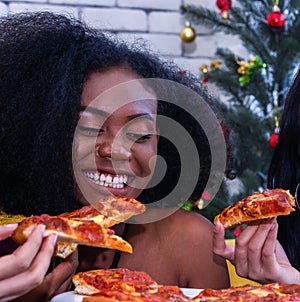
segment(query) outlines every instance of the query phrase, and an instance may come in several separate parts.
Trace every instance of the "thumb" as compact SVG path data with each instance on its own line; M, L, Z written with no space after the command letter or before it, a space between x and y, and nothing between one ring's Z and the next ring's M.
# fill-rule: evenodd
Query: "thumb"
M234 247L231 246L225 243L225 230L222 224L218 221L217 221L214 228L213 239L213 251L215 254L227 259L233 263L234 263Z

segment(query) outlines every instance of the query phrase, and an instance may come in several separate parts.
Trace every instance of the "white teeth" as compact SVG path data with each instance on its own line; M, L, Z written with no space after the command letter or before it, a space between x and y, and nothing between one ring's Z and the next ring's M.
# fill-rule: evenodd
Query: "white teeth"
M117 175L113 176L109 174L105 176L105 174L101 173L101 174L96 172L94 173L88 172L83 173L90 179L98 185L107 187L120 188L124 188L124 184L127 182L128 178L126 175Z

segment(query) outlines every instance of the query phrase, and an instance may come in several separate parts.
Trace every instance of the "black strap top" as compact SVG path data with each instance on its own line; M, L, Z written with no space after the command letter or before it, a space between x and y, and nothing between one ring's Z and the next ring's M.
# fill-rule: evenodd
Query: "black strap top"
M114 256L112 263L110 267L111 268L117 268L118 266L119 261L121 256L122 251L118 250L116 250ZM125 240L126 240L128 229L128 224L125 224L124 229L122 234L122 238Z

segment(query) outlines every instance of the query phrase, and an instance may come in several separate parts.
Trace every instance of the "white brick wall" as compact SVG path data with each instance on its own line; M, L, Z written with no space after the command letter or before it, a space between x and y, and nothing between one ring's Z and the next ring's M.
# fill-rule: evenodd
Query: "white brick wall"
M78 18L79 17L78 10L76 7L66 6L53 5L49 5L40 1L40 3L31 3L29 6L28 4L19 2L9 3L8 8L10 13L17 13L27 11L43 11L41 10L51 11L62 14L70 15Z
M137 0L117 0L117 2L118 6L123 7L127 7L145 9L163 10L174 11L178 11L178 7L182 4L182 0L163 0L165 1L159 0L143 0L145 1Z
M7 14L8 10L7 4L6 6L4 3L0 3L0 16L5 15Z
M198 75L200 64L208 63L214 58L214 54L217 47L230 47L239 54L247 54L235 37L230 37L219 33L215 33L211 30L201 25L195 26L197 34L196 40L192 43L187 44L182 42L179 36L180 31L184 26L186 21L179 11L180 4L187 3L197 5L201 5L213 9L218 10L214 1L210 0L111 0L8 0L4 1L0 1L0 15L5 15L9 12L35 11L46 10L73 15L77 18L80 18L92 26L104 30L110 30L119 34L123 39L130 40L137 38L143 38L148 40L153 50L162 55L172 59L181 66Z
M146 13L142 10L136 10L113 8L82 8L82 18L89 24L96 27L101 29L105 29L120 32L124 31L137 32L147 32L147 17Z

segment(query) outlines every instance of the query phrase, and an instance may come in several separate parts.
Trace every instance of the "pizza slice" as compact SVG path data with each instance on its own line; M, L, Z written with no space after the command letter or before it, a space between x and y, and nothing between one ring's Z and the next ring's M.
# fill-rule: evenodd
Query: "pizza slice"
M232 302L237 301L241 302L248 301L253 301L251 300L254 296L256 299L259 297L258 296L251 293L249 293L249 290L254 288L251 286L244 286L242 287L230 287L225 289L221 289L217 290L208 288L201 291L197 296L192 299L193 302L208 301L228 301ZM254 300L258 302L259 300Z
M54 256L59 257L64 259L68 257L70 255L75 252L78 246L78 243L71 242L67 242L57 241L56 244L54 252Z
M102 292L92 296L83 297L82 302L117 302L121 301L134 302L164 302L168 301L181 302L190 302L191 300L185 296L179 287L175 286L163 286L159 285L157 293L148 293L146 290L141 292L130 293L118 291L106 290Z
M152 294L144 293L141 295L147 299L146 301L156 301L158 302L163 301L167 301L186 302L191 300L186 296L185 296L180 287L176 286L160 285L158 286L158 290L157 292Z
M139 294L138 295L134 295L126 293L123 293L119 291L106 291L105 293L101 294L95 294L97 295L83 297L82 302L117 302L121 301L132 302L148 302L146 299ZM151 302L157 302L153 300L152 300Z
M17 244L23 244L27 239L29 235L37 224L43 224L47 227L44 233L44 237L54 234L58 236L58 241L66 242L97 247L104 248L117 249L122 251L131 253L132 249L131 245L120 237L116 235L113 230L102 227L93 221L85 220L68 219L68 218L57 216L50 216L44 213L43 215L30 217L23 220L15 231L12 237Z
M133 198L129 198L120 196L117 197L112 195L100 200L94 204L82 207L82 208L71 212L67 212L58 216L70 219L83 220L89 220L93 221L103 227L108 228L114 225L127 220L133 216L141 214L146 210L146 206ZM78 244L73 242L66 242L58 241L56 245L55 256L65 258L75 251Z
M190 301L196 302L207 301L228 301L249 302L272 301L279 301L283 302L292 301L300 301L300 284L271 283L263 285L259 286L252 286L248 285L237 287L230 287L226 289L215 290L211 289L205 289Z
M118 223L123 222L136 215L142 214L146 209L145 205L141 203L133 198L129 198L120 196L115 196L111 195L103 199L101 199L94 204L86 206L82 208L69 213L65 213L60 215L61 217L65 217L73 219L75 218L77 219L92 220L103 227L108 228Z
M294 197L290 194L289 190L277 189L269 190L271 189L266 189L262 192L255 192L254 194L243 199L226 208L219 214L215 217L214 222L215 224L218 220L223 225L225 229L229 229L237 226L241 224L253 221L272 217L282 215L287 215L294 211L295 203Z
M168 286L157 284L147 273L140 271L133 271L126 269L119 268L117 269L103 269L79 273L73 276L73 282L76 287L74 293L85 295L82 299L83 302L117 302L121 301L136 302L163 302L167 301L182 302L222 301L239 302L249 302L278 301L282 302L295 301L300 301L300 284L271 283L257 286L252 285L248 285L215 290L208 288L202 290L194 297L187 297L178 286Z
M103 301L107 302L112 301L151 302L171 301L184 302L191 301L186 297L178 286L166 286L157 284L148 274L142 271L135 271L123 268L118 268L116 269L101 269L78 273L73 278L73 282L75 286L75 293L90 296L85 298L82 300L87 302L98 301Z
M142 271L133 271L128 269L122 268L117 268L115 269L105 269L93 270L79 273L73 276L72 280L75 286L75 293L85 295L105 294L107 291L112 292L132 293L135 294L142 292L155 293L158 289L158 284L146 273Z

